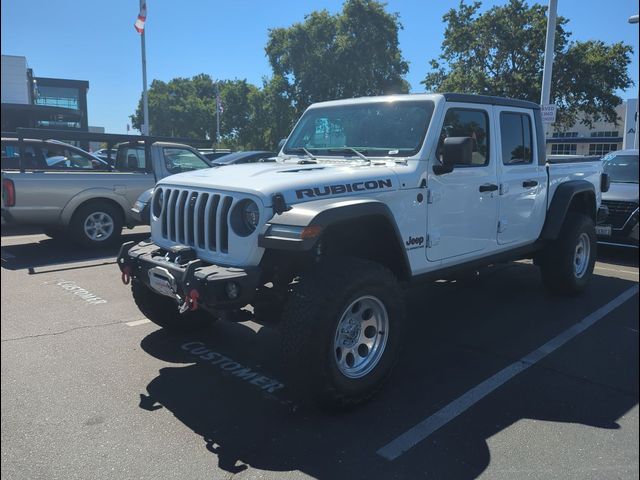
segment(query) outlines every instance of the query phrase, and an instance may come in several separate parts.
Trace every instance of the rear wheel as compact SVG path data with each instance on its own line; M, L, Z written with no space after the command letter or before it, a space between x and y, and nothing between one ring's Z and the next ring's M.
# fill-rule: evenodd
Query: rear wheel
M154 323L169 330L186 331L204 328L214 323L215 317L202 310L192 311L186 312L182 314L179 312L177 302L166 296L155 293L148 287L138 280L133 279L131 284L132 294L135 302L142 314Z
M344 407L357 404L367 400L380 388L389 375L398 357L404 313L404 305L402 293L393 274L381 265L360 259L347 257L327 261L302 278L295 287L285 307L280 326L283 338L283 353L297 384L306 390L323 405L333 407Z
M592 276L596 258L596 238L594 222L590 217L577 213L569 213L558 238L546 247L540 260L540 264L543 283L553 293L563 295L573 295L582 292L588 284Z
M120 238L123 224L122 212L115 206L103 201L92 202L79 208L74 214L70 224L70 233L74 241L85 247L108 247L117 244Z

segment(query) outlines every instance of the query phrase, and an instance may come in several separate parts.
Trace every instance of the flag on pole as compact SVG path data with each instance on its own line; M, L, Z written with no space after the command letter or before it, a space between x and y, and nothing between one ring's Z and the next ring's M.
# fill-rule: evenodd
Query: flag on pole
M134 24L134 27L138 33L142 34L144 32L144 28L147 15L147 11L146 2L142 2L140 6L140 11L138 16Z
M224 110L220 95L218 94L217 93L216 98L217 112L220 114L222 114Z

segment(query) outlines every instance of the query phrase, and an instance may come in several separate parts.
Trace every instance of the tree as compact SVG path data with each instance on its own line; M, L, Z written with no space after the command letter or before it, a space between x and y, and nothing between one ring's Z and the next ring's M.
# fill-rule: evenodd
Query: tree
M442 46L442 55L430 62L432 70L422 82L429 91L449 91L496 95L529 100L536 103L540 102L546 28L546 7L536 4L530 6L523 0L510 0L506 5L494 7L480 14L481 2L467 4L462 0L458 8L449 10L442 18L447 25ZM569 20L558 16L556 30L551 95L551 101L559 106L557 124L568 127L578 119L588 126L601 119L617 123L615 108L622 100L615 91L630 87L633 83L628 74L628 67L632 48L620 42L608 46L600 41L575 42L570 39L571 34L564 29Z
M190 78L176 78L166 83L159 80L153 80L148 91L150 134L155 135L200 138L211 138L215 131L215 87L210 76L205 74L200 74ZM143 122L142 107L142 99L140 99L135 113L131 117L133 127L140 130Z
M166 83L155 79L149 89L149 109L150 133L154 135L211 139L212 143L216 141L216 85L208 74L200 74L190 78L176 78ZM257 118L264 109L265 95L255 86L244 80L221 80L218 84L222 106L220 118L220 146L238 148L265 148L268 144L268 137L263 137L260 130L267 128L267 118ZM131 117L133 127L140 130L142 123L142 98L135 112Z
M409 66L401 54L398 43L398 32L402 27L397 14L386 13L383 3L372 0L346 0L341 13L332 16L325 10L313 12L305 17L304 22L295 24L287 28L270 29L266 50L279 93L285 92L298 115L313 102L358 96L382 94L408 91L408 84L404 78Z

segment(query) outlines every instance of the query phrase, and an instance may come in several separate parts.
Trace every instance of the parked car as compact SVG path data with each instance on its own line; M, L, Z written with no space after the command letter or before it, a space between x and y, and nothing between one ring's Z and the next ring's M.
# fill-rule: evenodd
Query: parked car
M136 226L136 220L131 214L131 207L140 194L154 185L156 181L172 174L210 167L210 162L188 145L163 142L150 143L148 153L143 143L128 143L118 145L114 170L105 162L76 147L61 142L46 140L25 139L22 146L17 138L2 138L1 144L2 152L1 164L2 176L2 217L9 223L39 226L52 238L68 234L83 246L106 246L118 243L122 228Z
M111 149L104 148L91 153L95 156L113 164L115 161L117 154L117 149Z
M610 179L610 190L602 194L602 202L608 209L608 215L605 221L597 226L598 237L600 242L625 246L639 246L639 150L634 149L611 152L602 159L604 172L608 174Z
M250 163L262 161L266 159L275 157L277 153L268 151L244 151L227 154L218 158L212 162L212 166L226 166L236 164ZM141 194L132 207L132 215L140 224L149 224L150 220L149 203L153 195L153 187Z
M209 160L211 161L215 160L220 157L224 156L230 153L232 153L230 149L199 149L199 152Z
M471 269L501 261L530 258L540 267L543 284L556 295L573 295L582 292L591 280L596 258L595 222L605 179L600 160L546 164L544 133L539 105L527 101L463 94L413 94L332 101L311 105L297 123L274 162L246 164L175 175L159 181L151 199L151 241L122 245L117 262L125 282L130 281L135 302L145 316L166 330L203 327L218 319L246 319L245 305L253 304L255 321L279 329L284 360L299 388L324 404L347 407L371 398L390 374L400 351L405 320L402 286L446 277L461 269ZM269 393L283 386L267 380L259 385Z
M257 162L268 158L272 158L278 155L274 152L268 151L240 151L238 152L230 153L212 160L215 165L225 165L249 163Z

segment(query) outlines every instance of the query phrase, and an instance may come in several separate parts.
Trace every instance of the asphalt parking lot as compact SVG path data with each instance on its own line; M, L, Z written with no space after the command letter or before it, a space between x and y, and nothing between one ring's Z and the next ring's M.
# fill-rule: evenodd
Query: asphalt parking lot
M199 357L212 350L270 379L283 379L276 333L252 323L218 324L204 332L171 336L144 319L137 310L114 262L116 252L85 252L38 234L14 234L3 226L1 303L2 371L2 478L15 479L191 478L196 479L248 478L389 479L638 478L638 252L601 247L593 281L585 295L571 299L550 297L542 288L537 269L526 262L498 265L454 281L444 281L407 291L410 324L403 356L388 385L369 403L349 413L331 414L304 407L291 385L271 391ZM126 235L127 239L145 238L144 229Z

